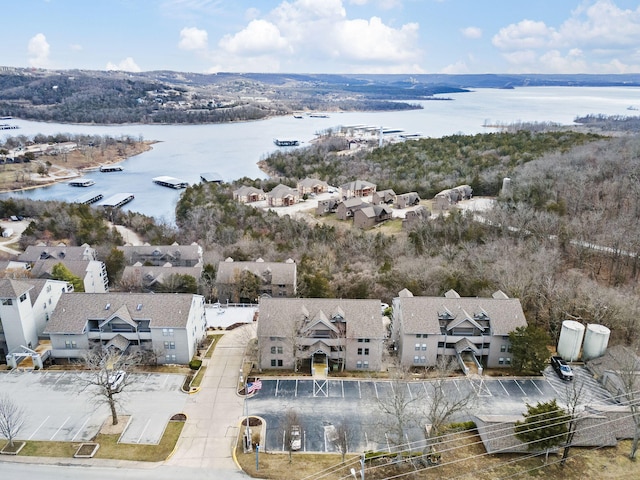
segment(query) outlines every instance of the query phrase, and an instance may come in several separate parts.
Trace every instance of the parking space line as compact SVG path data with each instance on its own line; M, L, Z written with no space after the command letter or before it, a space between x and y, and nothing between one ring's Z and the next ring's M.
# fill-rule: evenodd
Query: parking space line
M54 385L58 383L64 376L66 372L64 370L62 373L56 381L55 381Z
M146 423L144 428L140 434L138 438L136 443L139 444L145 432L148 427L150 422L151 422L151 418L149 418Z
M412 399L413 399L412 393L411 392L410 385L409 383L405 384L407 385L408 392L411 400Z
M426 395L428 399L429 395L426 385L426 382L422 382L423 387Z
M42 426L45 424L50 417L51 416L47 416L41 423L27 440L31 440Z
M361 383L358 379L358 388L359 396L360 400L362 398L361 391Z
M537 385L533 380L530 380L531 382L534 386L539 392L542 396L543 393Z
M527 396L526 392L524 391L518 382L518 380L514 380L515 383L519 388L522 392L524 396Z
M457 389L460 394L460 389L458 385L456 380L453 380L453 382Z
M278 378L276 381L275 395L276 397L278 396L279 380Z
M374 387L376 394L376 398L379 399L379 398L376 382L373 382Z
M169 378L168 374L166 377L165 375L165 381L163 383L162 387L164 388L169 379Z
M84 428L89 421L90 420L90 416L88 416L84 423L81 426L73 437L71 441L74 442L76 438L84 429Z
M558 391L550 380L545 377L547 381L547 382L556 393L558 395L560 395L559 391Z
M147 374L146 378L143 383L143 385L147 385L146 384L150 378L152 376L149 374ZM166 378L165 381L166 383Z
M341 383L342 397L343 398L345 397L344 392L344 381L342 380L339 382Z
M502 383L500 379L498 379L498 381L507 395L510 396L510 395L503 383Z
M50 440L54 440L53 439L59 432L69 420L72 417L67 417L67 418L62 424L51 437Z
M297 397L298 383L298 379L296 379L295 382L294 397Z

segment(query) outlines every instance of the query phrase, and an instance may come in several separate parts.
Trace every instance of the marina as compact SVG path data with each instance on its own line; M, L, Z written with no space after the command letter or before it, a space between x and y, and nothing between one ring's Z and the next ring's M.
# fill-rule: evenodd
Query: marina
M87 205L92 204L102 199L103 199L104 195L100 193L87 193L75 199L74 202L75 203Z
M280 147L293 146L299 146L300 144L301 143L297 140L288 140L274 139L274 144Z
M104 200L100 205L106 208L118 208L130 202L135 198L133 194L129 193L117 193Z
M170 188L177 189L187 188L189 184L185 181L174 177L166 176L160 176L152 179L154 183L163 186Z
M94 185L95 185L95 181L91 179L82 179L78 180L73 180L69 182L69 185L75 187L88 187Z
M101 171L99 172L119 172L123 171L123 168L121 166L115 165L113 166L101 166L99 170Z

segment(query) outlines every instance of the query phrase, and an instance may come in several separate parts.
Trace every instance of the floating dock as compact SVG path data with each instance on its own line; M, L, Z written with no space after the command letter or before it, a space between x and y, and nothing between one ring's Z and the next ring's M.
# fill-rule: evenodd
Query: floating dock
M104 198L103 194L99 193L88 193L79 197L74 200L74 203L83 204L87 205L92 204Z
M71 186L78 187L87 187L91 186L95 184L95 181L91 179L81 179L77 180L74 180L69 182L70 187Z
M108 198L101 203L102 206L106 208L118 208L130 202L135 198L133 194L129 193L117 193Z
M115 165L113 166L101 166L100 168L100 172L118 172L123 171L123 168L121 166Z
M278 146L284 147L285 146L299 146L300 142L297 140L288 140L274 139L274 144Z
M174 177L166 176L160 176L152 179L154 183L163 186L175 189L179 189L188 187L188 182Z
M0 124L0 130L6 130L15 129L19 129L19 126L7 124Z

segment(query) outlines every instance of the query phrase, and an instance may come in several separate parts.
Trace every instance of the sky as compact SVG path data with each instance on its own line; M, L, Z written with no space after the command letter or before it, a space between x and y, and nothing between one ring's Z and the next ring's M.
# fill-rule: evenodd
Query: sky
M640 2L635 0L186 0L0 0L1 31L0 66L56 69L117 70L136 72L159 70L200 73L232 72L417 74L426 73L640 73Z

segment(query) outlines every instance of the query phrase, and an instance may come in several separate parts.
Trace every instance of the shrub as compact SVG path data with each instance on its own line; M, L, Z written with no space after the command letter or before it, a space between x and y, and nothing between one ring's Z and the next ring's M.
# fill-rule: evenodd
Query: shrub
M189 367L193 370L197 370L201 367L202 363L202 360L198 359L194 359L189 362Z

